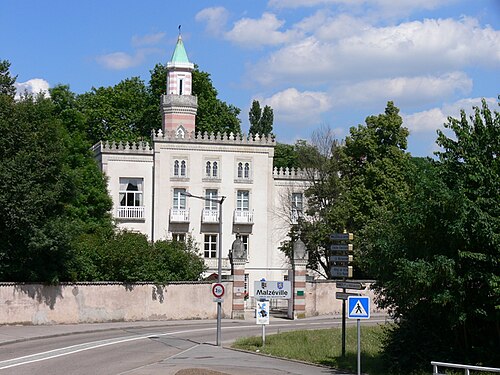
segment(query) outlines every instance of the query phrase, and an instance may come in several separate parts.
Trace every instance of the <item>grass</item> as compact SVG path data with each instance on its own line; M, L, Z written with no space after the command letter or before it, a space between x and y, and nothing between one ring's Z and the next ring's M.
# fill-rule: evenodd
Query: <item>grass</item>
M241 338L234 343L233 347L250 351L259 351L265 354L308 362L351 371L355 373L357 369L357 332L356 327L347 327L346 334L346 355L344 359L341 354L341 328L318 330L308 330L288 332L266 336L266 345L262 348L262 337ZM384 326L365 326L361 325L361 371L373 375L381 375L385 374L381 357L381 342L384 332Z

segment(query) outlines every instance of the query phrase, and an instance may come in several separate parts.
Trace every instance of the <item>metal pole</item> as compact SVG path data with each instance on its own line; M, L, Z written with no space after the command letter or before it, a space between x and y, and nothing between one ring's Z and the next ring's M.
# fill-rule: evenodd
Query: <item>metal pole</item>
M265 324L262 324L262 347L265 347L265 343L266 339L265 334Z
M360 375L361 375L361 356L360 337L360 319L357 319L357 374Z
M346 352L346 301L344 298L342 301L342 357L345 358ZM344 287L343 291L345 294L346 290Z
M222 274L221 276L222 270L222 227L223 223L222 218L222 205L225 197L221 197L220 201L218 201L219 205L219 229L218 252L218 283L221 283L222 279ZM217 304L217 330L216 345L221 347L221 322L222 308L220 300Z

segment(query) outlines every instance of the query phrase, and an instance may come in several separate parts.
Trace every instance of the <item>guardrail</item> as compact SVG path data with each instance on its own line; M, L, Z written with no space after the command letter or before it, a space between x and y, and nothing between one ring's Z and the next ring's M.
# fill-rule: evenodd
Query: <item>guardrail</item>
M438 367L441 367L461 369L465 370L465 375L470 375L470 370L486 372L500 373L500 368L496 368L476 366L457 364L441 362L431 361L431 365L433 366L433 375L444 375L440 373L439 374Z

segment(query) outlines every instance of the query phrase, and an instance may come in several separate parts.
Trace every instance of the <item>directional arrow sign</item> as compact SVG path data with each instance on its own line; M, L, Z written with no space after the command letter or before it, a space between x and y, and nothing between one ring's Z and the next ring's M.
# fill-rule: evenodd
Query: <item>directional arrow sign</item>
M359 294L355 293L348 293L340 292L336 292L336 299L343 300L347 300L349 296L350 297L359 296Z
M335 251L339 252L340 251L344 252L348 252L353 250L353 245L351 244L343 244L339 245L331 245L330 248L331 251Z
M335 255L329 257L330 262L352 262L353 260L353 256L351 255Z
M353 233L334 233L330 234L330 240L344 241L342 240L348 241L353 240Z
M352 277L353 270L352 266L332 266L330 269L331 275L334 277Z
M365 285L359 282L336 282L336 287L339 288L344 289L363 290L365 289Z

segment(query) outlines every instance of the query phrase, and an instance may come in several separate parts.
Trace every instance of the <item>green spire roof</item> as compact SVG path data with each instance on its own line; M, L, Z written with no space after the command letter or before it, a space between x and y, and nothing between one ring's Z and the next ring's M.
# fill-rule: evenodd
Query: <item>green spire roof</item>
M172 56L171 61L173 63L189 63L188 57L183 44L182 40L181 35L179 35L175 49Z

